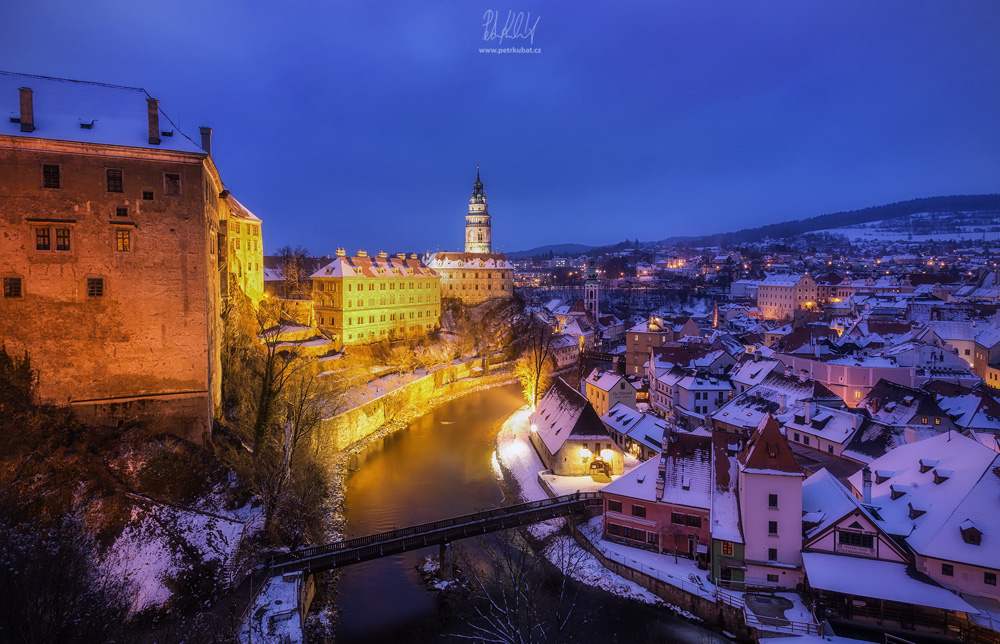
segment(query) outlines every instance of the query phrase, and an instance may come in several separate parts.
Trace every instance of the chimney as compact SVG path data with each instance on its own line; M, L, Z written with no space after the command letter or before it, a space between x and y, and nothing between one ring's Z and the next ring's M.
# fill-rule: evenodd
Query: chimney
M867 465L862 468L862 479L863 483L862 498L862 503L866 505L871 505L872 477L870 468Z
M786 412L787 394L780 394L779 397L779 411L778 409L779 414L783 414Z
M23 87L19 88L20 98L20 130L23 132L32 132L35 130L33 112L33 91L29 88Z
M201 126L199 129L201 137L201 146L204 151L211 156L212 127Z
M149 134L148 143L151 145L160 145L160 133L158 117L158 99L147 98L148 128Z
M810 423L813 416L813 406L812 401L808 400L804 402L804 423Z

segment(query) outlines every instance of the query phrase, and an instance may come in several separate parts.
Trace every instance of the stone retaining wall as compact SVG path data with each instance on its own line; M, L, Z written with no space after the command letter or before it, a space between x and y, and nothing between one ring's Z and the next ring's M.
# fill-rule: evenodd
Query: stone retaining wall
M397 414L412 407L440 397L452 396L486 385L512 380L512 374L501 365L490 365L491 376L481 376L482 359L468 362L439 369L364 404L323 421L320 432L320 449L331 455L368 436L391 421Z
M602 565L616 574L641 586L669 603L702 619L707 625L727 631L735 635L737 639L748 641L756 641L753 631L745 624L743 613L739 609L691 593L608 558L581 533L576 524L572 523L572 533L578 543L585 549L597 558Z

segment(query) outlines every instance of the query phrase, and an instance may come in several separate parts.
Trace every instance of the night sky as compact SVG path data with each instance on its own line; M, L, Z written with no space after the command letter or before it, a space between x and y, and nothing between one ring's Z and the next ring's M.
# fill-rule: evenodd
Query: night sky
M462 248L464 217L479 158L493 221L495 250L513 251L562 241L595 244L721 231L924 196L1000 191L1000 6L996 0L660 0L656 2L402 2L108 1L6 2L0 50L2 70L144 87L187 135L197 140L198 125L214 127L213 154L228 188L265 222L266 251L297 243L320 255L340 247L394 252ZM500 33L508 13L530 12L534 43L519 38L485 42L483 22L487 8L500 13ZM479 47L540 47L540 54L479 54Z

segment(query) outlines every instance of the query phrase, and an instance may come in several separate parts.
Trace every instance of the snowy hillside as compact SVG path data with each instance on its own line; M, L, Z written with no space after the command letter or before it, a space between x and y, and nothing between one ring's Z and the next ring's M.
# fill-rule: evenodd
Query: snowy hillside
M842 235L853 241L869 240L898 241L912 241L916 242L934 240L976 241L1000 239L1000 211L968 211L966 212L927 212L838 228L827 229L815 232Z

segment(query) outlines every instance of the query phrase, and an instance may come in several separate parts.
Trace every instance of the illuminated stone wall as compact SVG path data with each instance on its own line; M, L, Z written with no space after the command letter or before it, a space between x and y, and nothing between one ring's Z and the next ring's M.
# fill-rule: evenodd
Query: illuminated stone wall
M229 213L218 196L223 187L214 166L206 154L0 136L0 276L20 280L20 295L0 298L0 339L13 352L27 351L39 375L39 397L46 402L71 405L93 423L152 419L171 431L200 442L209 435L214 406L220 401L221 279L225 279L225 233L219 222ZM59 166L59 188L44 188L43 165ZM121 169L122 191L107 191L106 168ZM179 178L178 195L173 193L174 177Z

